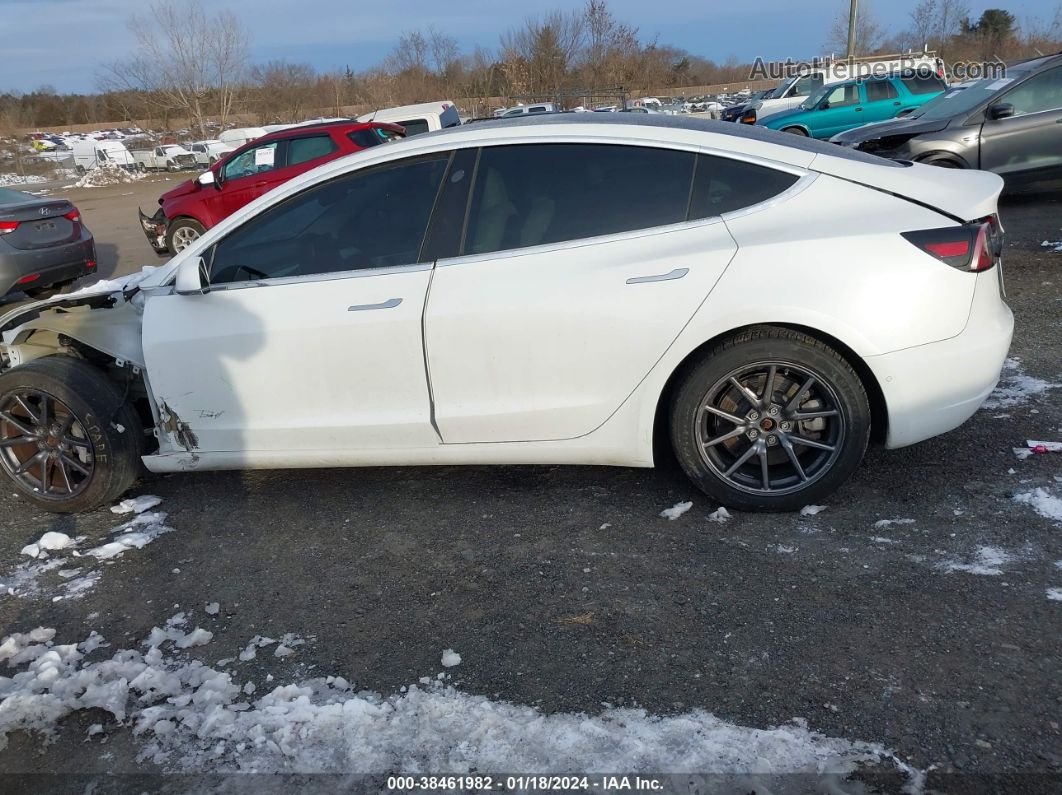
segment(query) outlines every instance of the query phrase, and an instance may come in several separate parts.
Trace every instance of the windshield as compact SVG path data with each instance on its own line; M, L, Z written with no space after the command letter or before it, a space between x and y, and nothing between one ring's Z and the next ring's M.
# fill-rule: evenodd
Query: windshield
M827 94L837 88L837 85L831 85L829 86L825 86L814 93L800 105L800 108L804 110L810 110L817 106Z
M1007 78L987 78L979 81L962 90L945 92L927 103L918 110L908 116L908 118L936 119L936 120L949 118L971 111L1004 88L1009 87L1018 79L1025 77L1027 70L1018 71L1011 69Z

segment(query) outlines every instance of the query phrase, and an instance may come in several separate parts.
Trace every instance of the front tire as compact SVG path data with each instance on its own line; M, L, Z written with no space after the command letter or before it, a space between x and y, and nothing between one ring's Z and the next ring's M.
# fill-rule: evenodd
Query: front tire
M20 365L0 376L0 470L21 495L38 507L53 513L79 513L112 502L132 486L139 472L142 447L140 420L132 406L124 400L120 389L101 371L79 359L63 356L49 356Z
M778 327L758 327L738 334L710 349L688 368L675 389L671 412L671 436L675 454L684 471L706 495L731 508L749 511L790 511L828 497L848 479L861 462L869 440L871 419L868 397L858 375L838 352L808 335Z
M799 136L804 137L808 137L808 133L804 129L799 127L791 126L791 127L782 128L782 132Z
M204 226L192 218L183 218L175 220L168 228L166 235L166 244L170 253L175 255L197 241L205 232Z

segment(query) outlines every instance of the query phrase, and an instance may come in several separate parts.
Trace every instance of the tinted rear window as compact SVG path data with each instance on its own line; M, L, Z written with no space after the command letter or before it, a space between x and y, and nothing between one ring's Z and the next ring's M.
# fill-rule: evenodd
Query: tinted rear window
M400 135L392 131L380 128L367 128L351 131L348 135L349 140L360 148L368 148L374 146L393 140L400 139Z
M867 98L868 102L882 101L898 98L898 92L890 80L876 80L866 82Z
M405 129L407 136L410 136L425 133L429 131L429 126L426 119L413 119L411 120L396 122Z
M902 78L902 82L907 89L913 94L917 95L934 93L938 93L945 90L946 86L940 78L933 76L913 76Z
M770 168L727 158L699 154L690 205L689 219L693 220L716 216L755 205L774 197L791 187L798 180L797 176Z
M681 222L686 219L695 157L694 153L645 147L589 144L538 144L484 148L480 157L465 239L465 253L476 254L599 236Z
M321 135L309 137L299 138L290 140L288 146L288 166L296 165L322 157L335 151L339 148L329 135Z

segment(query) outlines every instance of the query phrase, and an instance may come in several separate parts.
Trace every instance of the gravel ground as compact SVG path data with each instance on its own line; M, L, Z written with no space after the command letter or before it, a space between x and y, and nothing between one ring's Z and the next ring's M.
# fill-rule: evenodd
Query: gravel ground
M1041 486L1062 496L1062 457L1053 453L1019 460L1012 450L1029 438L1062 440L1061 387L1010 406L983 410L956 432L901 451L872 450L854 479L817 515L748 515L714 523L708 516L718 507L697 494L677 471L563 467L419 468L198 474L146 478L134 493L158 494L174 532L104 568L99 585L79 600L0 597L0 624L6 632L53 626L67 640L85 637L92 628L127 649L180 608L216 634L210 645L192 651L207 662L234 655L254 634L313 637L291 657L241 663L246 674L289 682L324 673L344 674L360 687L387 694L440 670L440 650L456 648L464 661L450 673L459 690L556 712L601 712L605 703L669 715L700 708L741 726L770 727L799 716L825 735L880 743L929 776L929 788L945 791L1057 791L1062 785L1062 604L1046 596L1062 579L1062 526L1011 498ZM1059 333L1062 303L1062 253L1047 252L1041 241L1062 239L1062 205L1055 199L1008 200L1001 211L1008 234L1005 283L1018 323L1012 352L1024 374L1062 385ZM14 734L0 756L0 769L10 773L70 772L105 774L151 771L135 762L138 742L102 712L72 716L49 746L36 735ZM125 273L157 261L135 223L136 204L149 208L162 180L69 193L100 241L101 276ZM0 578L18 565L20 548L51 529L101 542L118 522L109 511L62 519L33 511L6 489L0 495ZM660 510L689 499L694 507L674 522L660 517ZM962 570L974 563L991 568L993 554L1000 562L994 575ZM87 725L103 722L104 735L85 741ZM215 617L202 609L215 600L222 607Z

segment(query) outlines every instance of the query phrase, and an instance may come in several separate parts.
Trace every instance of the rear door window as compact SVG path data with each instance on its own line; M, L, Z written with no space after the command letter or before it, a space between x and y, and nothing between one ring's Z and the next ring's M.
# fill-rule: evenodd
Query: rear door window
M752 206L771 199L789 188L799 180L797 176L767 167L728 158L702 154L697 157L696 171L690 203L689 219L694 220L715 216Z
M483 148L478 165L465 238L464 253L477 254L561 242L660 226L686 220L695 158L694 153L647 147L597 144L537 144Z
M298 165L330 154L338 149L337 145L329 135L318 135L314 136L292 139L288 143L288 166Z
M890 80L873 80L866 83L867 101L874 102L892 100L898 98L898 91Z

